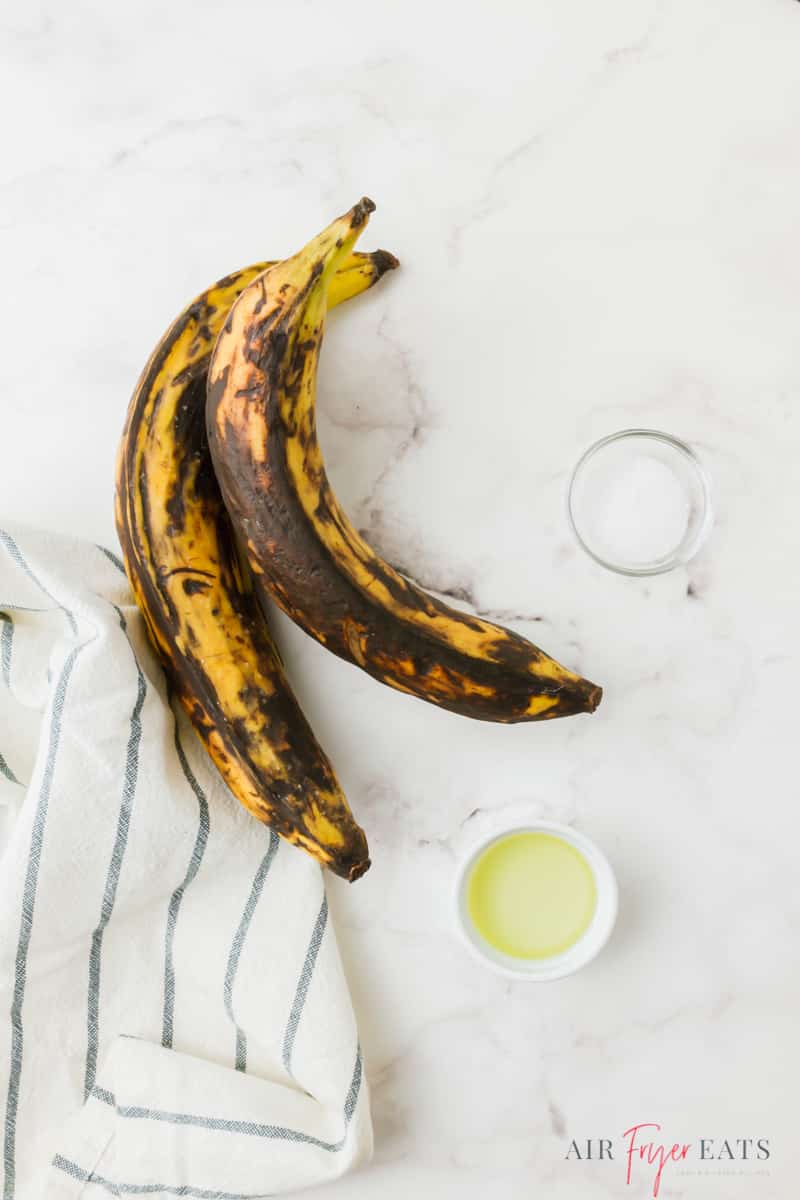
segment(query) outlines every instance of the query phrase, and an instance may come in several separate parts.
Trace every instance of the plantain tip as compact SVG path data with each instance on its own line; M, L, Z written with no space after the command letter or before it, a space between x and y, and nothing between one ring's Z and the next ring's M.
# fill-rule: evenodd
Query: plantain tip
M573 677L562 685L556 692L552 703L543 708L539 708L535 697L526 719L549 719L555 717L563 717L595 712L602 699L603 688L581 677Z
M371 865L371 861L368 856L351 866L347 875L348 882L354 882L365 874L369 869Z
M357 228L366 223L370 214L375 211L377 205L367 196L361 198L352 209L350 215L350 224L353 229Z
M382 249L379 249L370 255L373 264L376 270L376 278L379 279L386 273L397 268L400 264L398 259L391 253Z

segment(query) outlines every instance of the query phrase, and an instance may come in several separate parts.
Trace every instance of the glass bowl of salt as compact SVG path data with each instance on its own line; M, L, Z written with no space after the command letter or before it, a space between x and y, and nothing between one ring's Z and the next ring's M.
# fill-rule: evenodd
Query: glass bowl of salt
M710 479L698 457L688 445L667 433L643 429L630 429L611 434L594 443L581 457L573 472L568 491L568 515L573 530L582 548L596 561L608 569L628 575L651 575L665 572L691 560L705 540L713 520Z

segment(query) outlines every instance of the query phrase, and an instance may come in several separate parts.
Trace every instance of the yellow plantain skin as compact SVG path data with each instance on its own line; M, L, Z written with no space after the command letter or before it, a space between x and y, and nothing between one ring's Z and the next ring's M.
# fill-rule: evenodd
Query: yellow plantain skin
M317 743L293 695L238 554L211 465L205 436L204 415L207 371L213 344L235 299L271 265L263 262L220 280L185 309L155 349L132 398L118 456L116 499L117 527L128 577L165 670L193 725L234 795L251 813L344 878L357 879L369 866L366 837L353 818L330 763ZM347 255L331 283L328 301L332 306L367 290L397 261L381 250L373 255Z
M223 496L248 557L257 592L275 600L298 624L328 648L393 687L468 716L502 722L538 720L595 710L602 689L568 670L524 638L493 623L457 611L423 591L380 558L352 526L329 486L316 432L315 398L319 354L331 281L365 227L374 205L365 198L310 242L299 254L276 265L250 284L233 307L214 350L209 375L207 422L209 445Z

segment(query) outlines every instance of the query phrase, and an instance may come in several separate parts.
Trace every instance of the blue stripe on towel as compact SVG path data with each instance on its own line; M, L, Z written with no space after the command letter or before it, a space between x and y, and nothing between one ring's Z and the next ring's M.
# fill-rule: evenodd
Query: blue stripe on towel
M6 687L10 690L11 684L11 665L14 630L14 623L10 614L0 611L0 621L2 621L2 630L0 634L0 674Z
M262 1139L278 1140L311 1145L329 1152L338 1152L344 1144L345 1136L336 1142L329 1142L302 1131L283 1126L266 1124L247 1120L210 1117L198 1114L152 1109L140 1106L115 1106L118 1116L126 1119L155 1121L180 1126L190 1126L218 1132L235 1133Z
M230 950L223 987L223 994L225 1010L236 1031L235 1068L240 1071L246 1071L247 1047L245 1032L237 1025L233 1009L233 989L243 947L265 880L280 844L280 840L274 830L270 830L268 848L255 875L251 889Z
M0 775L2 775L10 782L22 786L14 773L8 765L1 752L0 754Z
M57 603L53 605L45 607L28 606L15 603L6 600L0 602L0 610L6 612L6 616L10 612L23 612L40 614L50 612L64 611L63 607Z
M199 822L195 841L188 866L183 880L174 891L169 903L165 941L164 989L162 1029L162 1046L172 1049L175 997L175 976L173 954L174 938L178 914L185 892L197 874L205 851L209 833L209 809L206 796L190 767L180 739L178 715L174 712L174 744L183 773L197 799L199 811Z
M43 846L48 807L61 735L63 714L69 681L78 655L96 635L96 631L87 641L71 650L64 662L55 690L48 733L45 765L35 811L23 890L21 922L16 956L14 989L10 1014L12 1030L10 1063L4 1138L4 1200L14 1200L16 1180L16 1132L24 1043L22 1015L27 977L27 961L32 932L39 871ZM78 628L74 615L49 592L33 572L11 536L0 528L0 541L14 562L66 618L72 632L77 634ZM2 604L3 609L21 610L23 606ZM48 611L41 609L25 609L25 611Z
M252 1137L311 1145L332 1153L339 1152L345 1144L349 1125L355 1110L363 1078L363 1066L360 1045L357 1050L353 1074L343 1106L343 1134L337 1142L329 1142L304 1132L288 1127L232 1118L212 1117L190 1113L153 1109L141 1106L117 1105L114 1095L103 1089L95 1087L92 1093L92 1097L114 1107L118 1116L126 1119L149 1120L181 1126L189 1126L227 1133L237 1133Z
M292 1075L291 1060L295 1039L310 985L319 951L327 924L328 912L327 898L324 894L322 902L311 936L302 969L299 977L292 1007L285 1032L282 1053L282 1061L287 1072Z
M79 1182L96 1184L114 1195L154 1195L162 1194L191 1197L197 1200L270 1200L274 1193L237 1193L194 1187L190 1185L171 1186L157 1183L145 1184L118 1184L92 1172L87 1172L76 1164L60 1155L56 1155L53 1160L53 1165Z
M38 878L43 846L48 806L60 741L63 714L69 680L77 658L84 646L74 647L66 659L55 690L48 739L45 766L32 828L30 849L24 883L21 922L16 958L14 990L11 1008L12 1044L6 1111L4 1149L4 1171L5 1177L4 1200L14 1200L16 1174L16 1127L24 1046L22 1015L27 975L27 961L33 926Z
M124 616L117 606L113 605L118 616L121 628L129 644L137 674L137 695L131 716L124 774L123 789L115 839L107 875L99 922L93 933L90 952L87 1012L87 1047L85 1077L85 1097L89 1094L95 1082L99 1042L99 1008L101 957L104 932L113 912L122 864L126 849L138 778L139 749L142 735L141 714L147 690L146 683L128 635Z
M199 810L199 821L197 833L190 859L184 878L172 894L168 907L165 940L162 1028L162 1045L166 1048L172 1048L174 1027L175 988L175 977L173 951L175 932L178 915L185 892L198 872L205 850L209 833L209 810L206 796L190 767L181 743L177 713L174 717L174 744L183 773L197 799ZM119 557L107 548L98 544L97 548L122 575L126 576L125 566Z
M98 544L97 548L117 569L121 573L126 576L126 573L124 565L117 555L105 547Z
M0 541L6 548L11 557L14 561L48 599L52 600L55 605L64 613L73 634L77 634L78 628L74 615L69 610L59 603L41 582L32 570L22 555L12 537L5 531L0 528Z
M350 1086L345 1100L344 1111L345 1129L349 1125L356 1107L361 1087L363 1075L363 1062L361 1049L359 1044L357 1048L356 1060Z

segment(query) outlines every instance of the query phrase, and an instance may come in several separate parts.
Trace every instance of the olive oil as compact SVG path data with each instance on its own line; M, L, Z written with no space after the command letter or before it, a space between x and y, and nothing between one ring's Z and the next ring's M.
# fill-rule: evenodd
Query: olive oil
M579 941L591 924L597 905L597 892L594 873L582 853L562 838L550 833L530 831L513 833L494 842L477 859L467 881L467 910L476 932L494 949L511 957L528 960L549 958L562 953Z

